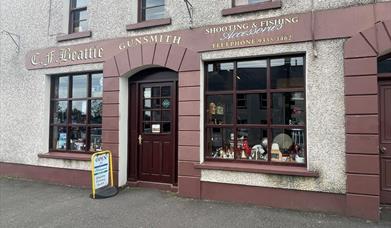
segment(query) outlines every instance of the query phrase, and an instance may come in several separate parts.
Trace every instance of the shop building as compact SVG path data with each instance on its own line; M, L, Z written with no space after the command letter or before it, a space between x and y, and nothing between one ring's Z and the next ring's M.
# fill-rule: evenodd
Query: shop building
M114 156L114 178L117 186L144 186L174 191L183 197L251 203L266 206L326 212L377 220L383 207L391 203L391 1L354 0L336 1L304 0L207 1L203 0L176 1L142 0L100 1L90 0L10 1L1 1L0 112L0 175L17 176L76 186L90 186L90 156L95 150L110 149Z

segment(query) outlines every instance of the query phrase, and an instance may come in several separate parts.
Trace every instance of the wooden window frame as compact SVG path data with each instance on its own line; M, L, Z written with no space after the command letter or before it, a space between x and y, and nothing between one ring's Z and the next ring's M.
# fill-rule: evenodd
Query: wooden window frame
M256 3L246 4L249 5L260 4L270 2L272 2L272 0L269 0L265 1ZM245 5L236 5L236 1L238 0L232 0L232 7L236 7L243 6Z
M208 82L207 84L208 71L205 70L204 75L204 116L208 117L208 109L207 96L214 95L233 95L232 118L232 124L209 124L205 120L203 124L204 126L204 160L207 162L213 161L214 162L243 163L276 166L284 166L307 167L308 159L307 153L308 149L307 142L307 110L305 109L304 125L292 125L272 124L272 93L287 92L304 92L304 98L306 98L306 56L302 53L297 54L254 58L234 59L230 60L212 61L205 62L204 69L209 69L208 68L208 64L221 63L234 63L233 76L233 86L232 90L214 91L208 92ZM267 129L268 147L268 157L267 161L236 159L236 151L234 151L235 155L235 159L213 158L208 156L210 151L208 151L208 129L214 129L212 128L231 129L234 133L235 137L234 142L234 149L237 145L237 131L241 128ZM298 128L304 129L305 133L304 132L305 149L304 156L305 162L303 163L287 162L276 162L271 160L272 129L296 129ZM273 59L284 58L288 58L303 57L303 73L304 87L296 88L285 88L271 89L271 68L270 61ZM267 124L237 124L237 94L258 94L261 93L266 93L267 97ZM237 63L243 61L250 61L254 60L267 60L267 89L247 90L237 90L237 81L235 76L237 71ZM304 99L304 105L306 108L307 101L308 100Z
M146 6L146 0L138 0L138 22L143 22L148 21L150 20L146 20L146 9L154 8L164 6L166 5L165 0L163 5L159 5L151 7L144 7L144 2ZM165 18L159 18L157 19L150 19L153 20L160 20Z
M69 9L69 29L68 27L69 34L75 33L79 33L80 31L76 32L74 30L74 23L73 16L75 12L78 12L87 11L87 5L82 7L74 8L72 6L74 1L78 1L76 0L70 0ZM81 31L81 32L85 32L86 31ZM87 20L88 22L88 19Z
M266 10L277 9L281 8L282 6L282 1L280 0L270 0L263 2L256 3L236 6L235 0L232 0L231 7L232 8L223 9L221 12L223 17L224 16L230 16L239 14L248 13Z
M103 87L102 90L102 96L98 97L93 97L91 93L92 81L92 75L97 74L102 74L103 79L103 72L99 71L94 71L92 72L88 72L69 74L54 75L51 79L50 100L50 106L49 129L49 153L54 152L68 153L91 154L97 151L90 151L90 128L100 128L102 131L103 119L103 112L101 115L102 119L102 123L98 124L90 124L91 104L91 100L101 100L103 103ZM70 150L70 139L71 131L72 127L86 127L86 138L85 142L86 148L85 150ZM72 87L73 77L81 75L87 75L87 97L72 98ZM86 116L86 123L72 123L72 109L71 103L73 101L87 101ZM67 101L67 119L66 123L53 123L54 107L53 103L57 101ZM53 147L53 127L67 127L66 148L63 150ZM62 77L68 77L68 88L67 93L68 93L66 98L55 98L55 79L59 78Z

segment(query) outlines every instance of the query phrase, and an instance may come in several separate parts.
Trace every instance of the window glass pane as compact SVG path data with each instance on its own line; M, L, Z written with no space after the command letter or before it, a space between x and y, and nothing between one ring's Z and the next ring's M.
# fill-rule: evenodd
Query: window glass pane
M92 74L91 79L91 96L94 97L102 97L103 87L103 74L101 73L97 73L99 74Z
M169 133L171 130L171 123L164 123L162 124L163 126L163 132L165 133Z
M144 111L144 121L151 121L151 111Z
M232 63L216 63L212 64L208 64L207 83L207 91L221 91L232 90L233 88L233 74L234 64Z
M267 87L267 61L265 60L258 60L254 61L248 61L238 62L237 65L237 75L236 73L237 89L240 90L247 90L262 89L266 89Z
M143 6L146 7L150 7L164 5L164 0L143 0Z
M232 124L232 118L233 112L232 108L233 102L233 96L231 95L214 95L212 96L208 96L207 99L207 124Z
M87 101L72 101L72 123L86 123L87 107Z
M151 133L152 132L151 127L151 123L144 123L144 133Z
M67 139L67 128L65 127L61 127L55 126L53 127L52 128L52 143L51 148L59 150L64 150L66 149Z
M160 19L165 17L165 8L164 6L160 6L160 7L149 8L145 9L145 20Z
M84 151L86 150L86 128L84 127L72 127L70 140L70 144L71 150L75 150Z
M146 88L142 89L144 90L144 98L151 98L151 92L152 88Z
M289 125L305 125L305 105L304 92L286 92L284 93L272 93L272 124Z
M171 96L171 87L169 86L165 86L161 88L161 96L163 97L167 97Z
M207 147L206 156L209 157L215 158L230 159L234 159L235 156L234 151L234 134L232 129L224 128L208 128L207 131Z
M165 109L170 109L171 107L171 103L170 99L166 98L165 98L163 99L162 100L162 108Z
M249 160L260 160L267 161L268 159L267 151L268 143L267 133L267 129L251 128L242 128L238 129L237 136L237 147L240 154L238 155L240 159Z
M273 162L284 162L301 163L305 163L305 129L272 129L272 137L271 154Z
M391 56L390 58L380 61L379 60L378 67L378 73L391 73Z
M171 121L171 112L169 111L162 111L162 121Z
M58 77L53 80L55 80L54 87L54 98L67 98L68 96L68 86L69 78L68 76L64 76L62 77Z
M160 97L160 87L152 87L152 97Z
M285 88L304 88L304 57L286 57L288 58L271 59L270 63L271 65L271 85L272 89Z
M263 2L272 1L270 0L235 0L235 6L245 5L258 3Z
M265 92L261 94L237 94L237 124L267 124L267 96Z
M52 123L59 124L63 124L67 123L67 108L68 102L66 101L55 101L57 102L53 102L53 109Z
M102 129L100 128L91 128L90 131L90 148L89 150L93 152L97 151L101 151L102 149L102 141L101 137L102 133Z
M144 100L144 108L147 108L145 109L150 108L151 108L151 99L148 99Z
M91 110L90 123L93 124L101 124L102 122L102 100L91 100Z
M152 121L160 121L161 119L161 115L160 111L152 111Z
M88 0L72 0L72 8L78 8L87 6Z
M72 90L72 97L75 98L83 98L87 97L87 75L79 75L73 77Z
M160 105L161 101L160 99L152 99L152 108L157 109L161 108L161 103Z

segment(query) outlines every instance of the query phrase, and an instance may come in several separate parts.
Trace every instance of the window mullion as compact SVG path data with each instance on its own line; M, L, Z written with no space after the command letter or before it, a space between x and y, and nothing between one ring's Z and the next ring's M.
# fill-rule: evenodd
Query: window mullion
M236 155L236 151L238 150L237 143L238 134L237 125L237 100L236 89L237 79L236 81L237 73L237 61L234 62L233 77L233 115L232 120L233 126L234 142L234 149L233 147L234 152L234 160L238 159L237 158L235 155ZM239 158L240 156L241 152L239 150Z
M72 96L72 85L73 83L72 76L68 76L68 102L67 119L67 127L66 125L67 131L67 135L66 150L70 150L70 142L71 130L72 112L72 102L70 99Z
M271 86L271 74L270 63L270 59L267 59L267 136L268 140L267 147L268 158L268 162L271 163L271 155L272 139L271 120L272 119L271 106L271 94L270 90Z

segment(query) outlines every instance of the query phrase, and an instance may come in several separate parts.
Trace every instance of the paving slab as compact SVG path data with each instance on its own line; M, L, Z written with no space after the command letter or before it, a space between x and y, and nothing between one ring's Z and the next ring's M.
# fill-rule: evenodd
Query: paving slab
M4 228L13 227L95 227L165 227L169 228L178 227L280 227L287 228L328 227L332 228L341 227L361 228L372 227L391 227L391 222L386 221L378 223L357 219L327 214L261 207L252 205L188 199L177 197L174 193L142 188L124 188L116 197L105 199L93 200L89 198L90 190L10 178L1 177L0 182L0 227Z

